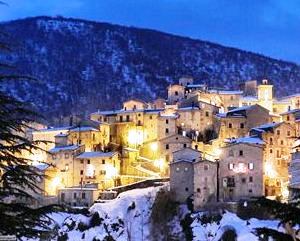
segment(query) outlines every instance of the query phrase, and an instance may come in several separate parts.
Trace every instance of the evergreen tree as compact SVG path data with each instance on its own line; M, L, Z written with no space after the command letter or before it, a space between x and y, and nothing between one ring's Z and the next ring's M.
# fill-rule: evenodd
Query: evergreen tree
M256 200L256 205L260 208L266 209L273 218L281 220L279 225L284 227L286 234L272 229L266 228L257 228L256 233L260 238L260 240L268 240L269 237L276 241L286 241L291 240L296 241L295 235L299 232L300 218L300 203L299 199L295 199L293 202L287 203L282 203L278 201L269 199L262 197Z
M14 73L15 69L8 64L5 60L5 56L12 51L5 42L6 35L0 32L0 113L0 212L1 216L0 221L0 234L5 235L11 234L19 237L23 236L36 237L43 233L47 232L49 224L51 220L47 215L48 211L52 211L55 206L51 206L35 209L28 207L16 200L25 199L31 199L34 197L29 193L40 191L36 183L37 179L42 177L40 173L30 165L30 160L26 158L22 157L22 152L26 151L30 153L37 148L37 142L33 142L27 139L25 133L30 124L37 118L37 114L33 111L29 104L24 103L6 92L3 87L7 82L29 80L24 76L20 76ZM11 201L13 198L14 202Z

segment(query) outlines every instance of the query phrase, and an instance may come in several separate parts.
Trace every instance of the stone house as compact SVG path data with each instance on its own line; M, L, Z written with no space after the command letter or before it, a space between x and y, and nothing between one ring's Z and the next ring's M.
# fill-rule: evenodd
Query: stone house
M73 207L90 207L97 200L99 195L98 184L94 183L92 184L87 184L79 186L68 187L59 189L58 198L58 203L62 205L69 205Z
M258 126L250 130L250 135L258 137L265 142L264 153L264 157L266 170L265 181L265 196L280 196L285 189L287 188L288 184L288 167L291 160L291 153L295 138L295 130L290 124L283 122L279 122L275 123L269 123Z
M247 135L251 128L269 122L270 118L268 110L264 108L259 105L254 105L252 106L245 106L237 108L231 110L226 113L217 115L220 121L219 139L223 140L227 138L235 138L242 137Z
M100 189L104 189L118 185L120 185L119 181L120 167L120 161L119 156L117 152L84 152L76 157L75 165L75 169L74 176L75 182L82 185L92 183L98 183Z
M185 98L185 87L179 84L173 84L175 85L170 85L168 88L168 98L167 100L168 104L174 104L178 103L183 99Z
M221 148L220 161L219 159L220 171L220 200L225 201L237 201L241 199L259 196L264 196L264 170L263 166L264 162L263 148L264 142L260 139L256 137L245 137L233 140Z

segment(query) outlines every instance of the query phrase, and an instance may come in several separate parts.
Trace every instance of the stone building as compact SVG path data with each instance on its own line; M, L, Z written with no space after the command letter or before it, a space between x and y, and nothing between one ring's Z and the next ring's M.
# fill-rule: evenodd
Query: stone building
M59 189L58 198L58 203L62 205L69 205L73 207L89 207L98 199L99 193L98 184L95 183L91 184L84 184L86 185L67 187Z
M251 128L266 123L270 121L269 111L259 105L255 105L251 106L245 106L237 108L231 110L226 113L217 115L220 121L219 139L223 140L227 138L235 138L242 137L247 135Z
M185 87L179 84L173 84L175 85L170 85L168 88L168 104L176 104L180 102L181 100L185 98Z
M173 153L173 159L170 165L170 189L174 196L174 200L175 200L181 203L185 203L188 198L193 198L194 190L194 170L193 163L197 161L201 160L201 154L200 152L190 148L186 148L180 150Z
M295 137L295 130L290 124L283 122L278 122L276 123L269 123L258 126L250 130L250 135L258 137L265 142L264 153L265 167L266 171L265 180L265 196L280 196L287 189L288 183L288 167L291 160L291 153L292 147L294 143Z
M242 138L234 139L221 148L220 161L220 200L227 201L237 201L241 199L264 195L264 171L263 165L264 161L263 148L264 142L260 139L256 137L246 137Z
M104 189L118 185L120 185L119 181L120 167L120 161L119 156L117 152L84 152L76 157L75 165L75 169L74 176L75 182L82 185L92 183L99 183L99 188Z
M202 158L201 152L190 148L186 148L177 151L173 153L173 160L170 164L170 189L173 195L175 200L181 203L186 203L189 198L193 201L193 205L195 209L200 209L209 203L216 203L217 185L217 166L215 162L204 160Z

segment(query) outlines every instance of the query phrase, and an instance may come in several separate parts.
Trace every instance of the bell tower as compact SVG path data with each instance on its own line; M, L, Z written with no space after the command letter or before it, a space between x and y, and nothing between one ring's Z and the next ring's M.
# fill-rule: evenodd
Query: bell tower
M269 110L271 112L273 112L273 85L271 85L267 82L269 81L265 79L261 81L263 83L258 86L258 104Z

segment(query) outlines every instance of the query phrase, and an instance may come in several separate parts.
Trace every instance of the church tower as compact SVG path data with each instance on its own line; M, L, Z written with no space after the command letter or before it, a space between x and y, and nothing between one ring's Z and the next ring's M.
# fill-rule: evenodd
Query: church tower
M273 85L271 85L267 82L269 81L265 79L261 81L263 83L258 86L258 104L269 110L271 112L273 112Z

